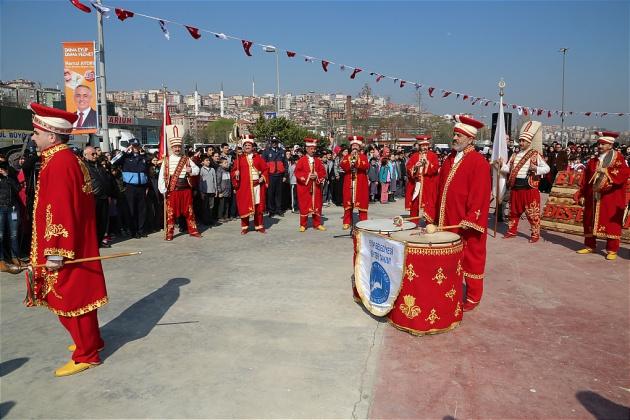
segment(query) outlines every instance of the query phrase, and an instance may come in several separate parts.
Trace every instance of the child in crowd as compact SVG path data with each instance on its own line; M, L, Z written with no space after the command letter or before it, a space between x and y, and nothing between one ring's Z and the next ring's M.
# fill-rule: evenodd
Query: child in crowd
M219 222L227 222L230 218L230 213L229 215L232 189L229 167L229 160L225 157L221 157L216 177L217 179L218 214Z

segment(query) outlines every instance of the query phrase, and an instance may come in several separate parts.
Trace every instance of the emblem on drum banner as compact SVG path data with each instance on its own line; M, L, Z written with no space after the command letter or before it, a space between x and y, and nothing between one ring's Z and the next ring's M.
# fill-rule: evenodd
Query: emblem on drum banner
M404 269L404 244L381 235L363 231L359 231L357 240L358 250L355 262L355 286L363 304L371 313L377 316L384 316L392 310L401 288Z

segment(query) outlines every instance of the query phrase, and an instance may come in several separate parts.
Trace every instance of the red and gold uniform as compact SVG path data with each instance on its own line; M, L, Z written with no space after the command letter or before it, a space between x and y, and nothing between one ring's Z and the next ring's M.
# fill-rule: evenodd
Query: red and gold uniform
M193 178L199 174L200 169L188 156L182 156L181 150L184 127L180 125L167 125L165 131L171 150L177 149L177 152L172 153L165 157L161 166L158 179L158 190L165 195L166 215L166 229L165 240L173 241L175 223L180 216L184 216L186 221L189 234L194 237L201 237L197 227L193 207L193 197L192 192Z
M406 186L405 203L405 209L409 211L411 219L414 223L419 224L418 216L421 207L424 212L424 217L428 223L434 223L437 195L437 189L439 178L439 162L437 154L429 150L414 153L407 162L406 167L408 181ZM415 136L421 149L429 146L431 137L430 135ZM415 166L422 161L426 162L420 166Z
M524 212L531 226L531 234L530 243L536 243L540 238L540 219L541 215L539 185L540 178L549 172L550 168L537 151L531 147L533 136L542 135L542 123L535 121L529 121L523 125L519 139L521 146L521 151L512 155L506 164L501 168L501 172L508 174L507 186L510 190L510 213L507 231L503 238L511 238L516 237L518 230L518 224L521 216Z
M323 203L322 190L322 185L325 181L326 171L321 159L308 154L310 148L315 148L318 140L306 138L305 143L307 150L307 155L302 156L297 162L295 168L295 175L297 183L297 194L300 213L300 231L304 232L307 227L308 216L312 216L313 228L320 230L325 230L321 223L322 207ZM315 178L310 177L314 174Z
M95 219L95 204L88 169L67 145L57 141L49 147L42 147L43 138L52 139L50 133L65 135L70 134L77 115L33 103L30 108L35 112L33 119L34 132L33 137L41 151L41 169L35 192L30 262L32 266L53 262L99 256ZM59 317L60 322L69 332L76 346L70 362L55 372L58 377L76 373L100 362L98 351L104 346L100 333L96 309L108 303L104 276L100 260L75 264L61 265L58 269L34 268L32 274L33 290L25 302L29 306L45 306Z
M241 145L244 149L244 153L236 157L231 173L232 182L236 192L236 199L238 211L241 219L241 234L247 234L249 227L249 217L253 215L255 230L261 233L265 233L263 218L263 214L265 210L266 196L266 192L269 178L267 165L264 159L258 154L253 151L254 137L250 135L245 135L241 141Z
M343 184L343 202L344 212L343 221L344 229L348 229L352 221L352 213L355 208L358 212L360 221L367 220L368 216L369 198L369 186L367 173L369 168L369 162L366 155L360 152L360 149L363 145L363 137L359 136L349 136L350 144L354 151L344 156L339 166L343 169L345 174Z
M458 225L462 227L451 230L461 235L464 245L462 267L467 288L466 299L463 310L471 310L479 304L483 293L483 284L486 256L487 224L491 188L490 165L482 155L476 152L472 143L459 152L453 151L445 160L440 170L437 210L438 227ZM470 139L475 139L477 128L483 127L482 123L471 118L463 116L456 116L457 123L454 129L456 135L461 134Z
M584 197L584 205L583 222L586 248L578 253L590 253L596 249L596 238L606 239L607 259L614 260L620 245L623 217L627 204L625 192L625 187L629 174L629 169L622 154L611 147L619 133L614 132L598 132L600 144L611 144L610 149L599 156L589 160L583 175L580 188L575 198Z

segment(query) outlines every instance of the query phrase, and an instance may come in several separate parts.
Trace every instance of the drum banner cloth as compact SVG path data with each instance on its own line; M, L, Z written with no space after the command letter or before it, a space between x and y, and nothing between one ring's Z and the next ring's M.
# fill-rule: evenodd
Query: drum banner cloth
M360 231L358 235L358 251L355 263L355 285L364 306L375 316L383 316L390 312L401 288L403 273L403 266L405 255L405 248L404 243L389 239L381 235Z

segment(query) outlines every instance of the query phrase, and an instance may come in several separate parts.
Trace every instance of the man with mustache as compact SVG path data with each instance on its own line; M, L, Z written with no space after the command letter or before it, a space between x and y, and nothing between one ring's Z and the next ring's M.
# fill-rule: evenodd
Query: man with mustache
M461 236L464 243L463 257L458 266L458 272L462 272L466 288L466 300L463 307L463 311L470 311L478 305L482 296L486 254L487 222L491 188L490 167L484 156L474 150L474 142L477 132L484 124L468 116L456 115L452 146L453 150L445 160L440 170L436 218L440 226L459 226L453 230Z

